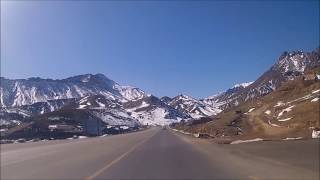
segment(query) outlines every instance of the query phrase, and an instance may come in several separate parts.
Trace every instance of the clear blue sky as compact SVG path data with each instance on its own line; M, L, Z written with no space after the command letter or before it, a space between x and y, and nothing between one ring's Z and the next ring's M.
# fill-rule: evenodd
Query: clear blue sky
M231 86L236 83L254 80L271 66L283 51L300 50L310 51L319 46L319 1L284 1L280 2L238 1L175 1L171 2L151 1L124 1L120 2L106 1L61 1L55 2L47 1L43 2L35 1L1 1L1 75L10 78L24 78L35 76L46 78L61 78L86 73L103 73L110 78L124 85L133 85L158 96L174 96L180 93L184 93L199 98L214 94Z

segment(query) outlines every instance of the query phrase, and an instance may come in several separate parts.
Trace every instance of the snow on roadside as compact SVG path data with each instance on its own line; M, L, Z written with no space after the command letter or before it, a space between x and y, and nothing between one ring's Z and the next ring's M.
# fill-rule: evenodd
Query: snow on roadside
M75 136L73 137L67 138L65 139L69 140L82 139L89 138L86 136Z
M249 109L248 113L252 112L252 111L256 109L254 108L250 108L252 109Z
M313 94L320 92L320 89L316 90L313 90L312 93Z
M315 102L319 101L319 98L317 97L313 99L312 98L311 102Z
M246 143L250 142L263 141L263 139L259 138L254 138L256 139L246 140L239 140L233 141L229 144L235 144Z
M312 133L312 138L320 138L320 131L319 130L317 131L318 130L313 130Z
M268 110L264 112L266 113L264 114L270 115L272 113L270 112L272 111Z
M288 137L282 140L298 140L304 138L302 137L294 137L292 138Z
M178 130L178 129L171 128L169 127L169 129L170 129L176 132L179 132L186 135L192 135L190 132L184 131L183 130ZM194 135L194 134L193 135Z
M104 134L98 137L102 137L111 136L109 134Z

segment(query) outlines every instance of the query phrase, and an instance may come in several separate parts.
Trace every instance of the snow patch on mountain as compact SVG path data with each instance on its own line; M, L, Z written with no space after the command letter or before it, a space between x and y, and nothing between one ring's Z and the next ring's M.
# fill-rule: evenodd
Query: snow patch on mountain
M200 100L198 100L190 96L184 95L182 94L175 97L170 101L169 105L178 110L179 111L189 114L191 117L196 118L204 117L209 116L215 115L220 112L221 112L221 110L212 106L211 106Z
M295 72L300 72L300 73L304 72L305 69L308 62L307 56L301 51L295 51L288 53L289 52L284 52L279 59L279 60L276 65L283 69L283 73L286 73L290 71Z
M115 89L119 90L120 94L127 100L131 101L140 99L148 95L143 91L140 89L136 87L128 86L121 86L117 85L116 87L115 85Z
M138 112L132 111L131 114L132 116L139 120L139 122L143 124L144 125L159 125L163 126L168 125L175 122L178 122L183 119L179 117L178 117L175 119L167 118L167 117L169 114L169 112L163 108L158 108L158 107L149 111L142 111Z
M241 83L240 83L233 86L233 88L241 87L245 88L252 84L254 81L249 82Z
M151 95L139 100L135 101L128 102L124 104L125 109L130 112L132 116L139 120L142 124L155 125L166 125L175 122L179 122L180 120L189 118L191 117L187 114L179 111L170 106L156 97Z
M134 118L128 114L125 110L117 109L112 109L106 108L108 109L94 110L89 111L95 116L99 118L105 123L109 125L115 126L116 125L125 125L130 127L134 127L139 125L140 123Z
M279 118L285 113L292 111L292 108L296 106L294 105L291 106L286 108L282 110L281 111L278 115L277 118Z

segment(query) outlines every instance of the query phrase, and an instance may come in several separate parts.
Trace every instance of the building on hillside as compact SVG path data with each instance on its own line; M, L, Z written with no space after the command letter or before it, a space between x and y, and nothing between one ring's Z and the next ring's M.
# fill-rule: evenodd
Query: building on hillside
M95 117L89 116L88 118L84 120L84 127L83 129L85 134L91 136L98 136L103 134L103 131L105 127L104 128L104 124L101 119Z

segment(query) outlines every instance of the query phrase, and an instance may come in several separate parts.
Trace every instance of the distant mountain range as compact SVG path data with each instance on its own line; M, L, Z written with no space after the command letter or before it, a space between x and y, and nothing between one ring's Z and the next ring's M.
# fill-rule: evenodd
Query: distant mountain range
M34 118L44 117L49 113L63 111L84 111L110 125L123 125L134 126L144 124L153 125L165 125L183 120L198 119L202 117L209 117L214 116L233 107L238 106L245 102L267 95L279 88L285 82L290 81L305 74L308 70L319 66L320 62L319 58L320 54L319 48L310 53L301 51L285 52L281 55L274 65L253 82L238 84L223 92L203 99L198 99L182 94L172 98L168 97L159 98L136 87L126 86L120 85L102 74L88 74L80 75L59 80L37 78L21 79L9 79L1 77L0 92L0 126L6 127L18 125L27 121L33 121Z
M0 103L1 107L12 107L24 105L30 105L34 103L41 102L45 102L49 100L63 99L76 98L93 95L103 95L108 99L115 100L122 102L139 99L143 97L147 94L139 89L134 87L126 86L121 86L115 82L109 79L102 74L98 74L94 75L90 74L81 75L72 77L66 79L58 80L35 78L13 80L1 78L1 86L0 93L1 91Z

